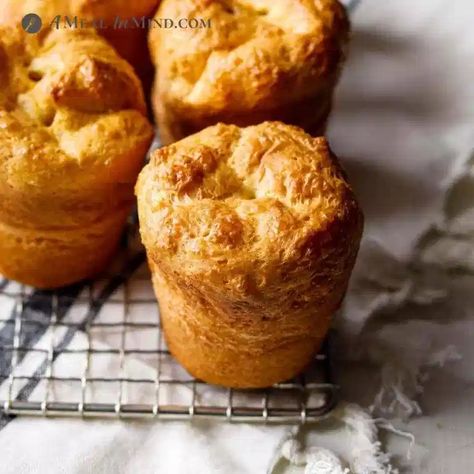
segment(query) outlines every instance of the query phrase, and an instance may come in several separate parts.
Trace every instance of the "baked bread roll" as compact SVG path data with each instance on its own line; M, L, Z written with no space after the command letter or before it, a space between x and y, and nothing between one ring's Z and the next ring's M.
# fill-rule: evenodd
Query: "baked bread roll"
M278 120L303 127L308 133L318 136L323 132L331 104L333 92L341 67L348 35L349 23L343 6L336 0L222 0L218 1L196 0L163 0L156 14L156 18L194 18L211 22L210 28L152 29L149 35L149 43L152 60L157 67L152 102L162 141L168 144L218 122L230 123L242 126L257 124L265 120Z
M0 11L0 25L19 26L24 14L35 13L41 17L43 25L42 31L47 31L49 25L60 17L59 23L53 23L53 28L60 29L68 26L64 16L75 26L73 17L77 17L77 28L90 28L89 22L95 20L99 33L107 39L122 57L132 64L142 81L151 83L152 69L147 46L147 29L133 21L133 17L139 22L142 17L152 17L160 0L109 0L105 1L89 0L2 0Z
M101 270L115 250L126 218L134 199L133 187L154 132L146 117L144 100L140 82L127 62L119 57L109 44L92 30L75 31L65 30L54 31L45 37L25 33L18 28L0 27L0 274L40 288L58 287L89 277Z
M242 128L231 125L218 124L167 147L157 150L139 176L136 189L142 239L146 248L167 343L171 352L194 376L207 382L230 387L252 388L263 387L291 378L308 364L324 339L333 315L344 296L361 237L363 218L353 193L325 138L313 138L296 127L277 122L266 122L259 125Z

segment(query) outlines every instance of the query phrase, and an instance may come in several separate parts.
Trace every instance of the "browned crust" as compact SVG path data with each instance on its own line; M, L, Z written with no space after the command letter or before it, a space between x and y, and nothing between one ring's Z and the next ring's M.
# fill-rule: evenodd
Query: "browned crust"
M14 227L0 221L0 273L25 284L40 288L53 288L70 284L84 279L93 277L102 271L114 254L117 248L123 225L128 213L128 208L107 217L105 220L84 227L65 230L43 230Z
M343 298L358 249L363 223L362 214L343 173L324 138L312 138L297 128L275 122L241 129L235 126L217 125L158 151L140 175L137 188L141 235L147 251L167 341L171 352L193 375L211 383L234 387L264 387L295 375L307 364L325 336L332 316Z

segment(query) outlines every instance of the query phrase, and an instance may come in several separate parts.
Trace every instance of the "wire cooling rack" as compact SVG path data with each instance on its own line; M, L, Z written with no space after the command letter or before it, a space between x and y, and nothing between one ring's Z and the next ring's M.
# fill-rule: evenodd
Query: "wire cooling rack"
M56 291L40 291L0 278L0 416L24 415L172 419L212 418L230 421L303 423L321 419L331 411L336 402L337 386L332 383L327 342L305 373L294 379L263 390L244 391L211 386L190 376L170 355L161 330L159 312L151 285L143 250L137 237L136 224L132 222L125 233L122 251L106 276ZM344 4L351 13L361 0L344 0Z
M4 415L24 415L180 419L207 418L251 422L305 422L320 419L332 409L336 400L336 386L332 384L326 345L306 372L297 378L264 390L242 391L211 386L190 376L169 354L161 330L159 312L150 281L143 249L139 243L135 225L130 225L124 240L124 248L107 275L96 280L54 291L39 291L0 278L0 413Z

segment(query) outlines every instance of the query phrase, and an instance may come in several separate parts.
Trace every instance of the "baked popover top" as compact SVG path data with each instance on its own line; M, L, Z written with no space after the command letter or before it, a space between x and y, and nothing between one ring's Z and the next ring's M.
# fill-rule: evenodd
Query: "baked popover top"
M211 271L213 265L223 264L228 268L241 268L255 265L263 276L285 263L312 261L315 251L331 253L333 259L345 264L348 256L357 252L362 226L362 214L343 172L329 148L325 138L313 138L296 127L277 122L265 122L259 125L242 128L232 125L218 124L154 152L151 161L141 172L137 185L137 191L142 238L149 253L155 261L161 261L164 256L180 266L185 273L202 272L204 267Z
M92 30L54 30L43 37L25 33L18 28L0 27L0 218L7 221L15 220L22 225L43 225L47 227L80 220L82 211L87 212L84 202L110 208L111 196L107 197L107 186L132 185L152 136L152 128L145 115L145 106L141 85L129 64L119 57L107 43ZM114 196L120 205L120 194Z
M152 58L158 68L158 88L166 93L165 101L187 110L192 114L204 110L207 115L224 111L237 114L248 109L266 109L294 102L312 96L331 82L338 73L347 39L349 26L344 7L336 0L163 0L156 14L157 18L185 18L210 19L211 25L206 28L193 28L151 29L149 42Z

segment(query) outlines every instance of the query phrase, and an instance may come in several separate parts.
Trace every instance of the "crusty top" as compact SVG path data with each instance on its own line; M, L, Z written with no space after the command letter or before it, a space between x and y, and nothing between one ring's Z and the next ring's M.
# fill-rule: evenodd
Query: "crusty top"
M108 44L92 30L77 31L65 30L53 31L43 38L25 33L18 28L0 27L0 217L10 219L16 218L32 221L38 218L43 223L48 222L48 211L52 221L58 220L54 202L63 199L87 201L109 184L125 183L129 186L134 180L152 136L152 129L145 115L145 105L140 83L129 64L122 60ZM40 203L40 198L49 200L40 211L25 201Z
M136 190L138 198L142 238L152 259L174 261L185 271L193 272L220 262L229 267L249 266L254 262L262 262L278 264L305 259L305 253L330 240L336 251L345 254L357 249L362 225L362 216L354 196L336 159L331 153L325 138L313 138L298 128L278 122L266 122L243 129L233 125L218 124L169 146L155 151L150 162L140 174Z
M151 29L149 41L152 58L158 67L158 89L167 102L186 110L191 114L204 110L207 115L221 112L237 113L250 109L267 109L273 107L276 97L280 106L312 96L334 78L338 72L347 38L349 25L343 6L336 0L163 0L156 14L157 18L185 18L210 19L211 25L207 28L193 28Z

